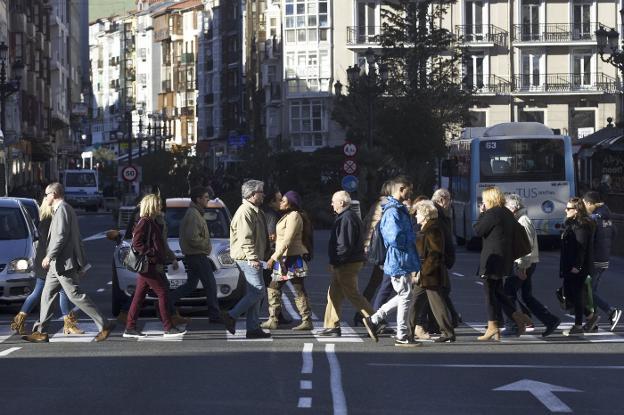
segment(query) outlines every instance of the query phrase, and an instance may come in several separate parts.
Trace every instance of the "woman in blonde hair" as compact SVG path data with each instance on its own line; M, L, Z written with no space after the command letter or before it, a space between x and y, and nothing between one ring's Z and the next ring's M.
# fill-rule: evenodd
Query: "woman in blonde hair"
M531 320L523 313L516 311L515 304L504 294L503 283L504 277L512 275L513 263L512 245L513 231L516 220L513 214L505 207L506 199L500 188L494 187L487 187L482 194L483 203L480 207L481 213L474 227L475 236L482 237L483 242L480 258L479 276L482 278L486 296L486 302L488 313L488 325L485 334L477 340L500 340L499 322L503 321L502 313L503 309L508 317L514 320L518 328L518 335L523 334Z
M35 251L34 268L36 281L34 289L24 302L19 313L14 318L11 324L11 329L17 334L26 335L25 321L28 314L40 300L44 285L47 272L41 265L42 261L46 254L48 235L53 213L52 205L44 203L39 207L39 221L38 231L39 237L35 244ZM84 334L84 331L80 330L77 325L77 319L75 315L72 311L73 305L69 300L62 288L59 293L59 298L60 308L63 315L64 325L63 330L64 334Z
M168 286L164 272L164 266L167 254L162 235L162 226L158 223L157 219L161 212L161 198L155 194L148 194L141 200L140 205L139 219L133 230L132 246L138 254L147 256L149 264L146 272L137 274L136 288L127 318L126 327L122 337L131 338L145 337L145 334L136 329L136 322L148 289L150 289L157 295L160 315L165 330L164 337L178 336L186 333L177 329L172 323L168 307Z

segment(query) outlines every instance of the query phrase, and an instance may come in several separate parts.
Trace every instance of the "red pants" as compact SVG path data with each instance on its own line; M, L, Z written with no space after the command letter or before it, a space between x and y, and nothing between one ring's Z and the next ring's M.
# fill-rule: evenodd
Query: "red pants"
M136 288L127 318L126 329L136 329L136 321L149 288L157 295L159 307L160 315L165 331L167 331L172 328L171 318L167 307L168 301L168 294L169 288L164 277L157 272L153 271L150 265L149 273L142 274L138 274Z

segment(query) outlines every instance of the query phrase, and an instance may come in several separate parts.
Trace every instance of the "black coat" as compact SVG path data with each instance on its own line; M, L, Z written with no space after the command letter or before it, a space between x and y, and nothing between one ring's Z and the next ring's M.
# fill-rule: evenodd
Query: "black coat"
M564 224L564 230L561 236L560 275L562 277L573 275L570 270L574 267L580 270L579 274L575 275L587 276L592 272L593 266L593 257L594 225L592 221L581 222L575 219L567 219Z
M443 232L444 240L444 262L447 269L451 269L455 262L456 258L455 247L453 241L453 234L452 229L451 218L447 216L445 211L442 207L437 204L434 204L438 212L438 223L441 228Z
M504 207L494 207L481 214L474 226L475 235L483 238L483 244L480 257L479 275L485 275L493 279L499 279L512 274L512 269L514 260L512 254L512 246L513 230L516 220L513 214L510 210Z
M346 210L337 215L334 222L331 230L330 239L328 247L329 263L334 266L350 263L359 262L363 262L365 259L363 244L364 237L362 221L354 211L348 208Z

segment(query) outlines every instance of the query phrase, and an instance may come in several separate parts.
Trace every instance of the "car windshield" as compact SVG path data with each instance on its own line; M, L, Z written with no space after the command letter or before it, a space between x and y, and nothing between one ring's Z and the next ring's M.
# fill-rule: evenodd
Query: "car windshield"
M564 142L559 139L515 139L511 140L500 140L480 141L480 172L481 182L516 182L539 181L565 181Z
M39 220L39 214L37 205L33 203L23 201L22 203L26 210L33 220L33 221L37 227L38 226Z
M96 186L96 181L94 173L66 173L65 184L66 187L92 187Z
M28 236L28 228L21 210L17 207L12 208L10 207L0 207L0 240L15 240L26 239Z
M204 213L204 217L208 225L211 238L229 238L229 222L223 208L207 208ZM168 238L179 238L180 224L188 208L184 207L168 207L165 216L168 229Z

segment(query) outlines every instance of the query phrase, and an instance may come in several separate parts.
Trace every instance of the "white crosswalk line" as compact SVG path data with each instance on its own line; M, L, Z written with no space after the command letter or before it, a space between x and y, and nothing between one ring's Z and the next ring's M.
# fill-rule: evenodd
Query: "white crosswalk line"
M292 284L290 282L286 284L286 285L293 296L294 297L296 297L296 292ZM317 315L312 311L312 312L311 316L313 321L318 321L319 319ZM298 318L298 314L292 314L294 318Z
M11 348L1 351L0 352L0 357L4 357L16 351L21 349L21 347L11 347Z
M81 330L85 331L85 334L79 335L75 334L67 335L63 334L63 327L48 340L51 342L78 343L83 343L92 342L95 338L99 331L98 326L94 323L84 323L80 322L78 325Z
M184 335L173 337L169 337L167 338L163 337L164 329L160 321L147 321L141 331L147 335L147 337L136 339L139 341L154 341L175 342L179 342L183 341Z
M268 338L254 339L248 339L245 337L246 333L246 324L245 320L238 320L236 323L236 330L234 336L227 331L227 341L230 342L273 342L273 337Z
M299 319L299 315L295 310L292 304L292 303L286 294L286 293L282 292L281 300L283 305L283 309L285 309L288 313L289 314L291 319ZM290 284L285 284L288 285Z
M344 322L341 322L341 337L323 337L313 333L316 340L320 342L337 343L360 343L364 341L361 335L357 333L354 329ZM316 323L314 329L315 330L323 330L323 323Z
M2 343L13 335L13 331L11 330L9 326L0 326L0 343Z

